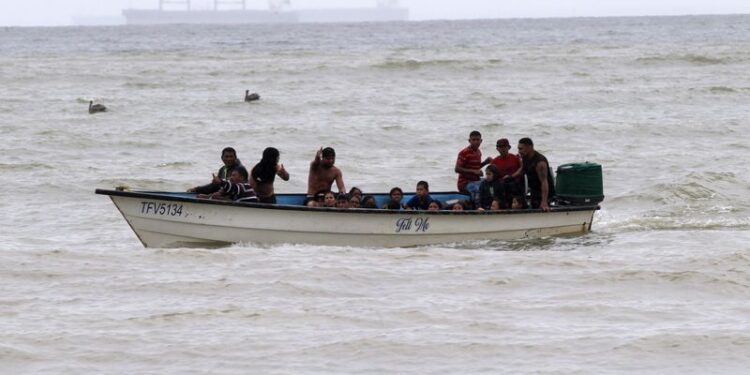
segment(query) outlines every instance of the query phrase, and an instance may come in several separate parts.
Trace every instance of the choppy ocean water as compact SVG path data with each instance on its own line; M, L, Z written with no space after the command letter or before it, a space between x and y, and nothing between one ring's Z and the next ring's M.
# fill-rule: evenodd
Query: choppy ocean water
M744 373L750 362L750 191L747 105L750 95L750 17L746 16L477 21L328 25L65 28L0 28L0 171L5 199L0 200L0 368L9 373L321 373ZM347 185L380 192L396 185L411 190L418 179L428 180L433 190L454 189L453 161L473 128L484 134L483 153L492 156L494 139L530 136L553 165L588 160L604 165L606 198L589 235L527 241L466 243L406 249L241 245L220 249L144 249L109 200L93 194L94 188L121 185L146 189L181 190L207 180L219 165L220 148L234 145L245 164L253 164L267 145L279 148L292 181L276 183L277 192L299 192L305 188L307 166L318 146L333 145ZM108 105L109 112L91 116L86 110L89 99ZM241 102L245 88L261 93L261 102Z

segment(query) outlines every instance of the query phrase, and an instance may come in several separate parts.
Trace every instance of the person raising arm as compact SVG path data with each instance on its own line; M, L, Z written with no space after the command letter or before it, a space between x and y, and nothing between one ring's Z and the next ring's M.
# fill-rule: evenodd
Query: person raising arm
M307 195L312 196L315 192L323 190L329 190L335 181L339 193L345 193L346 191L342 172L338 167L334 166L335 162L335 150L330 147L318 149L314 160L311 163L308 178L308 184Z

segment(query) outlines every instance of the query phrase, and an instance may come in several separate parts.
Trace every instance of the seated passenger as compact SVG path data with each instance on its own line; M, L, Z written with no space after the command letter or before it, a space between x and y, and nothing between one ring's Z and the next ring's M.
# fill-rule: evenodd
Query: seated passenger
M490 209L490 206L495 199L499 199L501 204L500 208L505 208L505 202L504 204L505 196L504 185L502 181L498 179L498 172L497 168L493 163L486 168L485 175L485 180L482 181L479 188L479 195L478 208L486 209Z
M477 210L480 211L488 211L486 210L494 211L501 210L502 204L503 204L501 199L497 198L493 198L488 208L478 207Z
M451 206L451 210L458 211L462 211L465 209L464 206L463 201L460 201L455 203Z
M518 193L521 194L524 186L522 159L508 151L512 148L507 138L502 138L497 141L496 145L499 155L493 158L492 162L498 169L498 174L495 178L503 182L505 193L505 200L506 207L510 207L513 195Z
M428 206L428 211L438 211L442 209L442 206L440 202L436 200L434 200L430 202Z
M496 198L494 199L493 199L491 204L490 206L490 210L495 211L500 210L503 204L500 198Z
M352 196L349 200L348 208L360 208L360 198L357 196Z
M522 196L520 195L514 195L512 200L512 204L511 208L514 209L523 209L524 207L524 200Z
M218 169L217 176L222 180L227 180L235 167L242 166L242 164L237 157L235 149L231 147L227 147L222 150L221 159L224 165ZM219 191L220 187L220 183L215 183L212 179L212 182L206 185L194 187L187 190L187 192L207 195Z
M382 207L385 209L394 209L399 210L403 207L401 201L403 197L403 193L402 189L398 187L395 187L391 189L389 194L390 198L389 202Z
M328 191L326 190L322 190L317 192L313 195L305 198L304 205L310 207L322 207L324 206L325 196Z
M327 191L324 195L323 205L322 203L321 207L326 207L331 208L336 207L337 200L336 199L336 195L331 191Z
M361 208L373 209L377 209L377 204L374 196L370 195L366 195L362 200L361 204Z
M429 184L425 181L419 181L417 184L415 196L410 199L404 206L405 209L412 210L427 210L429 207L429 205L433 200L429 194Z
M353 197L357 197L361 202L362 198L362 190L357 187L352 187L349 192L348 194L350 198Z
M240 166L233 169L228 180L222 180L217 176L213 174L213 183L221 184L219 192L223 197L227 197L234 201L241 202L258 202L258 199L252 187L248 182L248 173L246 168ZM208 199L214 198L216 193L211 193L208 197Z
M349 200L346 193L339 193L339 194L336 199L335 206L337 208L349 208Z

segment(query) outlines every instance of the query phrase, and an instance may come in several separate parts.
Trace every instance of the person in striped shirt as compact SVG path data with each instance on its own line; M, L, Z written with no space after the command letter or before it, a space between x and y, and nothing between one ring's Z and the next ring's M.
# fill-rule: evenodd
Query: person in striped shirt
M221 184L218 192L213 193L206 195L200 194L198 198L217 199L232 200L236 202L259 202L256 194L250 183L248 183L248 172L246 168L242 166L240 166L233 169L228 180L222 180L217 175L213 175L213 183Z

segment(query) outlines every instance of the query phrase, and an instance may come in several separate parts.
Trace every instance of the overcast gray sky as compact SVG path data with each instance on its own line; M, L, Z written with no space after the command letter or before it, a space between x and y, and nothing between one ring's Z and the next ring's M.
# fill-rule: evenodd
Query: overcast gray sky
M727 14L750 13L750 0L454 0L400 0L399 4L410 9L411 20L534 17L608 16L639 15ZM75 24L74 20L96 17L116 19L124 8L136 8L157 9L159 0L0 0L0 26L50 26ZM326 7L365 7L374 5L377 0L291 0L291 9ZM212 7L213 0L192 0L193 9L206 9ZM268 0L247 0L248 6L254 8L266 7Z

